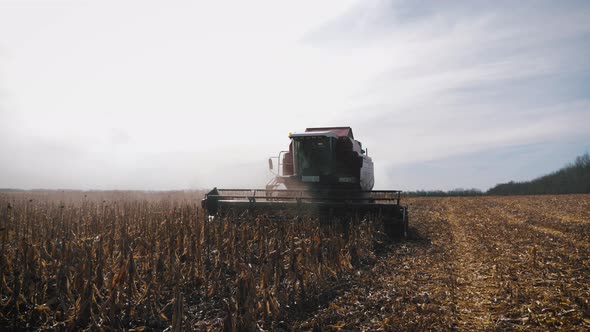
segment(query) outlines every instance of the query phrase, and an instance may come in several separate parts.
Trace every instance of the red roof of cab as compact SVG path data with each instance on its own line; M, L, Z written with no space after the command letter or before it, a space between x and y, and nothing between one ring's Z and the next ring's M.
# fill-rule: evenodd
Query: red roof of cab
M339 137L345 137L347 136L353 139L354 139L352 129L351 127L319 127L317 128L308 128L304 131L306 132L310 132L327 131L333 132L335 134Z

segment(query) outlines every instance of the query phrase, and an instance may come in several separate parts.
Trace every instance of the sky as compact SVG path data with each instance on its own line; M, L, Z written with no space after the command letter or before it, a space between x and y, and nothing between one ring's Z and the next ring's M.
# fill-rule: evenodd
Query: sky
M562 167L590 149L590 2L586 1L259 1L56 1L0 0L0 188L173 190L224 187L262 188L271 177L266 159L289 147L288 133L318 126L350 126L375 163L376 189L400 189L404 190L474 188L485 190L500 182L529 180Z

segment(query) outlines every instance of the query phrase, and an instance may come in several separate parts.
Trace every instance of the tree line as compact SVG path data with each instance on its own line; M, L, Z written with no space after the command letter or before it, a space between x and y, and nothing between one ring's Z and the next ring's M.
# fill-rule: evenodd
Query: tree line
M485 194L480 190L475 188L469 189L459 188L447 191L439 190L421 190L404 192L403 195L411 197L444 197L467 196L480 196Z
M499 184L487 191L486 194L493 195L523 195L546 194L563 194L590 193L590 155L586 153L577 157L575 161L556 171L532 180L531 181L517 182L512 181L507 183Z
M527 195L550 194L563 194L590 193L590 155L586 153L577 157L574 162L568 164L559 170L532 180L519 182L511 181L507 183L498 184L485 192L478 189L466 189L460 188L448 191L438 190L423 190L404 192L404 195L412 197L438 197L461 196L503 195Z

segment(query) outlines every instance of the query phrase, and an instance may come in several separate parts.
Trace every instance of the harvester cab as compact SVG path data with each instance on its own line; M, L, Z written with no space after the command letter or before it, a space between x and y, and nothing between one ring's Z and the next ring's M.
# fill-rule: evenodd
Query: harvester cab
M360 142L354 139L352 129L348 127L335 127L333 128L309 128L303 133L290 133L289 137L291 140L288 151L281 151L278 157L268 160L272 170L273 159L277 160L279 166L274 179L267 185L267 189L272 190L278 189L282 185L287 189L307 189L327 191L341 190L343 189L355 191L370 191L374 184L373 161L364 151Z
M267 184L265 189L213 189L203 198L202 205L210 215L216 215L223 211L264 211L277 210L314 211L322 218L334 215L367 215L378 216L382 221L385 232L393 236L406 236L408 224L407 207L400 205L401 190L387 190L373 191L374 181L374 172L372 160L359 141L355 140L351 127L307 128L304 133L289 133L290 142L288 150L281 151L278 156L269 159L269 169L276 176ZM277 164L276 170L274 164L275 160Z

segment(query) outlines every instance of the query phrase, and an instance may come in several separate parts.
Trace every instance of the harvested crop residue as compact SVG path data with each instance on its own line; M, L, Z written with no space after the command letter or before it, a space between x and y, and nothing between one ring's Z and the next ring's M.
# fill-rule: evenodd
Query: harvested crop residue
M539 196L519 197L431 198L410 199L411 222L414 238L391 245L389 253L370 269L359 274L349 290L305 320L297 323L300 328L318 327L330 330L474 330L588 330L590 326L590 252L589 248L590 228L587 209L590 195L572 195L552 197ZM565 205L564 213L555 212Z

